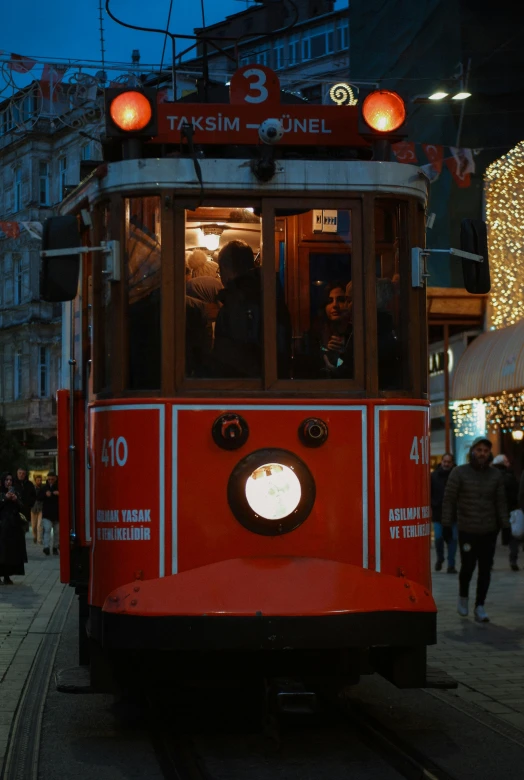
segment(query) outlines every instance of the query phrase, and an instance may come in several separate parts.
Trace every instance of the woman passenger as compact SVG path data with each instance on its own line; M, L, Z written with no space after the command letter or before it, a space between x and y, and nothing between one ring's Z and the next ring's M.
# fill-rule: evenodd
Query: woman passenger
M11 574L25 575L24 563L28 562L25 542L24 521L23 516L21 516L22 504L20 496L13 486L13 477L11 473L5 473L0 480L0 576L3 580L3 585L12 585L13 581L9 578Z
M317 377L336 378L353 378L353 361L354 357L352 311L352 289L351 282L347 285L339 280L328 283L324 291L323 299L317 324L312 328L309 353L311 359L316 365L315 373Z

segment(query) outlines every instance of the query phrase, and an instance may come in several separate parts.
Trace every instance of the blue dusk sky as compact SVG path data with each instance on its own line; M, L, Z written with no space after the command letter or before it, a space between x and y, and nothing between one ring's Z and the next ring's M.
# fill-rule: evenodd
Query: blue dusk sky
M4 4L0 34L0 57L5 60L6 54L11 52L52 62L59 57L83 62L100 59L99 0L19 0ZM117 62L130 62L132 49L140 49L141 64L159 65L165 38L161 35L130 30L118 25L107 16L103 0L103 19L106 63ZM128 23L165 29L169 7L169 0L111 0L110 10L119 18ZM202 26L201 3L197 0L174 0L169 31L192 35L194 28ZM229 15L241 12L248 7L246 0L204 0L205 25L214 24ZM0 75L0 89L3 97L9 96L12 90ZM16 86L23 86L28 80L27 75L14 73ZM191 45L191 41L177 40L177 52ZM171 63L170 44L168 39L164 62ZM42 67L36 65L32 75L39 77ZM336 8L348 5L344 0L337 0Z

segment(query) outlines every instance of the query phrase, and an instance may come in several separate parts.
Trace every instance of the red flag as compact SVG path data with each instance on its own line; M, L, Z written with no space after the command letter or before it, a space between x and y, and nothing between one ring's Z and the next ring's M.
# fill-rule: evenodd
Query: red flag
M20 228L18 222L12 221L0 221L0 230L9 238L17 238L20 234Z
M469 187L471 182L470 173L475 173L475 165L471 149L450 147L450 150L453 156L446 159L446 163L451 173L456 184L461 188Z
M18 54L12 53L11 54L10 62L6 64L12 70L21 73L26 73L30 71L35 65L36 61Z
M432 165L435 170L439 173L442 171L443 160L444 156L444 150L443 146L439 145L426 144L422 144L422 147L429 161Z
M40 81L43 98L50 98L52 94L54 100L58 99L56 87L62 80L68 68L66 65L54 65L46 63L43 69Z
M417 159L415 149L415 143L413 142L402 141L392 145L392 149L398 162L404 163L415 164L417 163Z

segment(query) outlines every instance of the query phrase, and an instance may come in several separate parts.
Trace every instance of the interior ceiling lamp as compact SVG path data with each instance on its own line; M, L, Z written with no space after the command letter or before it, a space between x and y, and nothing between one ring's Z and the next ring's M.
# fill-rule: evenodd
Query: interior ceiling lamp
M513 440L518 441L522 441L524 438L524 431L520 430L513 430L511 435L512 435Z
M200 225L200 239L199 246L202 246L211 251L218 249L220 242L220 238L226 226L217 224Z

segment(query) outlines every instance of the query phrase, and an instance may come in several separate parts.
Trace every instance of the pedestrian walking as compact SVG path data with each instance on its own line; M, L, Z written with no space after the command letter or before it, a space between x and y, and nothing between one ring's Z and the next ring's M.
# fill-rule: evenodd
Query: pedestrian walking
M26 522L25 532L28 532L31 522L31 510L36 499L36 490L34 484L28 479L27 470L25 467L19 467L16 472L16 476L13 481L13 487L20 497L22 505L21 512L25 518Z
M434 570L441 571L445 557L444 545L447 544L447 573L457 574L455 563L458 540L457 522L453 522L451 528L442 526L442 507L446 485L454 465L453 456L447 452L442 458L440 465L431 473L431 501L435 546L437 558Z
M499 470L503 478L508 512L510 513L519 507L518 495L519 493L519 483L512 470L507 456L503 454L498 454L493 461L493 466ZM515 571L519 571L518 558L519 546L522 542L514 538L511 534L511 530L508 530L509 562L511 570Z
M469 587L475 568L478 562L478 573L474 617L477 622L490 622L484 606L489 586L498 530L509 524L503 478L501 472L492 467L491 441L484 437L477 437L471 446L469 456L469 463L456 467L449 476L444 495L442 514L442 526L451 526L456 517L458 528L458 538L461 557L461 566L459 576L459 596L457 608L459 614L464 617L468 615L468 605Z
M46 483L40 491L38 497L42 502L43 547L43 554L50 555L52 536L52 550L54 555L58 555L59 551L59 497L57 475L53 470L48 473Z
M37 498L36 499L31 509L31 526L33 538L33 542L36 543L42 544L42 501ZM38 496L42 487L42 475L35 475L35 496Z
M11 575L25 575L24 565L27 561L27 555L25 542L24 519L21 513L22 505L20 496L13 486L13 477L11 473L5 473L0 480L0 581L5 585L12 585Z

